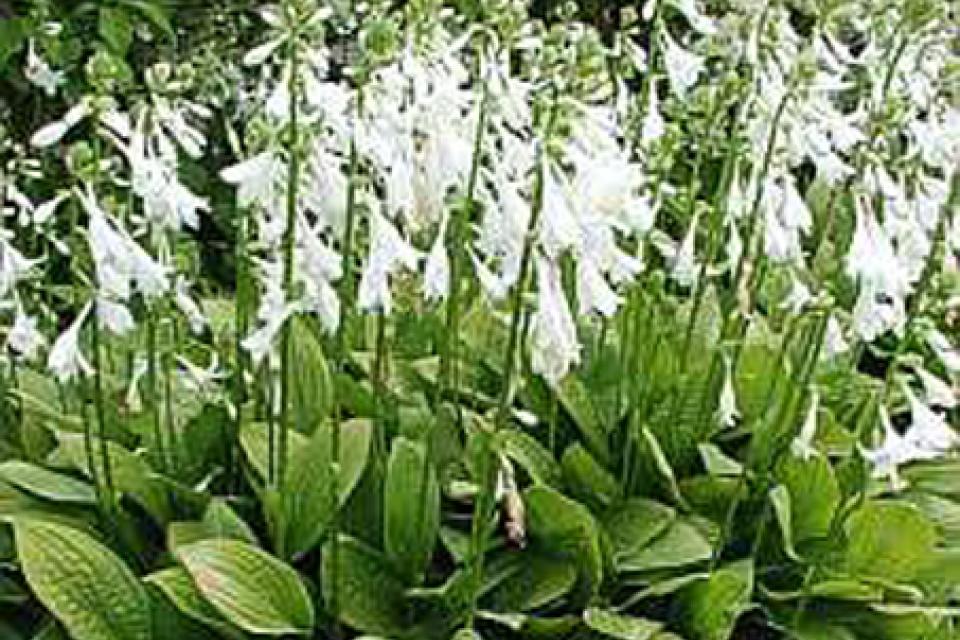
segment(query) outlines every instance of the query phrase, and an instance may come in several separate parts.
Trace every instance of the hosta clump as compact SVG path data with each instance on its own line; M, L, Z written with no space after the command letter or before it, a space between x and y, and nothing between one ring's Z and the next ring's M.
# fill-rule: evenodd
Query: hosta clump
M673 0L626 3L417 0L409 3L286 0L254 6L174 6L150 1L76 6L38 0L0 11L0 325L4 339L0 374L0 634L5 638L140 639L286 637L342 638L954 639L960 533L957 414L960 379L960 117L955 9L937 2L725 3Z

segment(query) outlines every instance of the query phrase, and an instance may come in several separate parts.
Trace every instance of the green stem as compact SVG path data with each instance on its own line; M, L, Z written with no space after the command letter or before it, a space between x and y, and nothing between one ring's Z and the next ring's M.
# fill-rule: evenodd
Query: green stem
M298 122L299 95L297 79L298 71L297 37L290 37L289 45L290 76L288 82L290 121L288 127L288 140L289 166L286 197L286 226L283 241L283 289L288 303L293 294L298 192L300 172L300 156ZM277 450L277 472L275 480L276 487L282 487L285 479L290 423L290 377L292 373L292 321L288 320L283 326L281 332L280 401L279 436Z
M91 327L92 347L94 358L94 404L98 428L98 435L101 460L103 467L103 484L106 495L106 503L110 509L115 498L112 467L109 457L105 403L104 399L101 348L101 332L98 311L99 302L95 302Z

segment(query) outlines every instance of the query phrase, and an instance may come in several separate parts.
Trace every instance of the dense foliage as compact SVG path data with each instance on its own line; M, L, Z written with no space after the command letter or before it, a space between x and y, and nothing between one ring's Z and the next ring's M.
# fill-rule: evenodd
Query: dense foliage
M644 3L495 0L326 1L0 0L0 637L11 640L173 640L254 638L742 640L960 640L960 109L960 14L944 0L648 0Z

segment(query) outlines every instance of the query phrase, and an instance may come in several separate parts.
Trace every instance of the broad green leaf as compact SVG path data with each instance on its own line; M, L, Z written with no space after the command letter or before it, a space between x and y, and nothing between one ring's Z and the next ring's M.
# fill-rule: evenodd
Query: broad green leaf
M144 581L155 586L173 605L176 609L185 615L206 625L229 638L243 639L243 634L239 629L227 621L214 606L206 600L197 588L189 573L181 567L170 567L145 577Z
M38 497L57 502L90 505L96 504L96 496L92 487L86 483L69 476L51 471L33 464L17 460L8 460L0 464L0 478L10 484Z
M7 18L0 20L0 71L3 70L9 58L18 51L25 41L28 33L26 20L21 18Z
M240 442L247 460L260 479L264 479L268 476L269 460L269 433L267 424L259 422L250 422L243 424L240 434ZM294 452L303 449L308 441L307 437L297 431L290 431L288 435L288 453L291 457Z
M506 429L497 433L497 438L504 453L521 466L535 483L556 486L561 479L561 469L550 452L533 437L521 431L514 429Z
M595 607L591 607L584 612L583 616L585 624L592 630L606 637L622 640L651 640L664 624L658 622L626 615Z
M849 542L846 557L847 568L852 575L873 577L896 582L908 582L922 570L931 559L938 537L933 524L914 506L906 502L879 501L868 503L852 515L846 527Z
M118 491L128 494L145 508L161 525L169 520L171 511L167 490L157 478L147 462L144 458L129 451L117 442L108 441L107 448L114 484ZM61 432L57 435L59 443L58 454L68 461L73 466L89 477L90 473L82 435ZM103 478L103 465L98 455L95 460L99 477ZM99 453L100 445L98 438L93 438L93 446Z
M818 455L805 460L790 454L784 458L777 470L777 478L788 489L790 497L790 507L794 541L798 544L813 538L823 537L828 534L840 497L840 489L832 467L828 459Z
M488 596L483 599L487 609L499 611L515 611L528 612L548 605L562 598L574 587L577 576L576 567L570 562L527 550L520 553L510 553L505 575L496 585Z
M563 380L556 391L560 404L573 420L591 453L597 457L602 464L608 462L610 457L606 434L603 429L600 419L590 399L589 392L580 380L574 375L570 375Z
M697 582L686 588L680 596L681 618L683 628L692 640L726 640L730 638L738 617L749 608L753 590L754 572L752 558L727 565L714 572L707 580Z
M335 558L333 545L329 542L323 547L322 580L324 601L328 603L335 597L341 621L360 632L391 637L404 628L408 613L402 580L390 570L390 563L384 555L354 538L342 534L338 539Z
M601 519L604 531L612 543L615 565L620 565L620 558L628 557L641 550L655 538L664 532L675 519L675 513L672 508L653 501L640 498L631 498L610 508Z
M617 570L623 572L634 572L679 567L704 561L711 557L712 547L696 527L683 521L675 521L665 532L644 548L620 555L617 559Z
M301 578L293 568L258 548L236 540L221 539L203 541L177 549L177 556L206 600L234 625L248 632L269 635L300 634L311 633L314 625L314 612L311 598Z
M371 422L364 420L351 420L340 425L340 472L335 484L332 444L333 428L329 423L322 423L301 447L292 452L280 503L283 511L283 534L285 538L285 551L295 557L308 551L319 542L335 513L336 508L344 503L355 488L365 466L369 452L372 429ZM335 502L334 487L338 489L339 503Z
M104 40L111 52L121 57L125 56L133 40L133 25L126 11L118 7L105 6L100 8L98 29L100 37Z
M178 547L187 545L207 539L217 539L228 538L242 541L255 545L259 543L253 531L228 504L225 499L215 498L208 504L201 521L175 522L170 524L167 531L167 545L170 552L175 552Z
M386 554L399 574L409 583L420 583L437 541L440 516L440 493L434 470L428 460L423 446L401 437L394 440L388 464L384 493L384 545Z
M600 510L609 506L620 497L620 488L616 479L596 461L594 457L578 442L565 449L561 462L565 483L574 497L596 510Z
M333 383L323 349L314 331L303 317L295 315L291 326L295 347L291 364L292 377L290 381L292 405L296 408L297 424L298 429L303 432L311 431L324 422L333 404Z
M121 560L102 544L78 530L50 522L27 518L16 518L14 524L18 555L23 572L30 587L44 605L67 629L75 640L151 640L151 621L148 597L142 585Z
M531 542L547 552L569 558L578 566L581 596L587 597L598 589L603 577L603 565L597 523L586 507L550 488L542 486L534 486L524 492L523 501L527 509L528 531Z

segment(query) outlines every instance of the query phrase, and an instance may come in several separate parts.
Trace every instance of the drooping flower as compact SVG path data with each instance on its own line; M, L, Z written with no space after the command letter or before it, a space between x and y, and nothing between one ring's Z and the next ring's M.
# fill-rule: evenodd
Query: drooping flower
M83 325L91 311L93 303L88 301L69 328L58 337L50 351L47 364L49 369L61 383L66 383L79 374L90 375L94 370L82 354L80 347L80 333Z
M46 343L46 339L37 328L37 319L25 313L22 307L18 304L13 324L7 336L7 349L12 351L25 360L32 360L36 355L39 349Z
M699 275L699 266L696 259L696 235L699 218L699 214L695 214L686 234L674 257L671 272L671 277L682 286L689 287L694 285Z
M556 386L580 359L580 346L576 332L576 326L563 290L559 266L553 261L540 255L536 260L538 289L537 308L531 319L531 365L534 372L543 376L550 385Z
M945 409L951 409L957 406L958 402L957 393L950 385L937 376L922 367L917 367L916 372L920 379L924 389L924 396L928 404L941 407Z
M924 403L920 401L908 386L904 384L904 392L910 406L912 422L905 436L918 450L929 452L933 454L941 454L955 447L960 441L960 437L947 423L944 417L934 411Z
M427 258L424 271L424 296L427 301L441 301L447 297L450 286L450 265L445 243L448 220L448 216L444 215L440 224L433 244Z
M918 452L916 448L906 437L902 436L894 429L886 409L880 406L879 412L884 434L883 442L877 447L872 449L861 448L861 453L873 466L873 476L877 478L889 478L891 487L895 491L902 490L907 485L899 476L899 467L909 462L917 459Z
M664 60L671 87L678 98L685 99L688 91L697 81L699 76L705 69L705 63L703 57L685 49L676 42L665 30L662 35L664 42Z
M723 427L728 428L735 426L740 417L734 385L733 378L732 364L728 356L723 357L725 375L723 387L722 386L717 413L717 417L718 421Z
M43 90L48 97L55 97L59 86L63 84L65 75L63 71L56 71L52 70L48 63L37 53L34 41L31 39L28 43L26 63L24 69L24 76L30 82Z
M392 296L390 288L390 277L401 269L415 270L420 256L419 252L401 236L395 225L379 214L373 213L371 217L371 245L367 261L361 276L358 292L358 306L366 311L383 313L389 315L392 310Z

